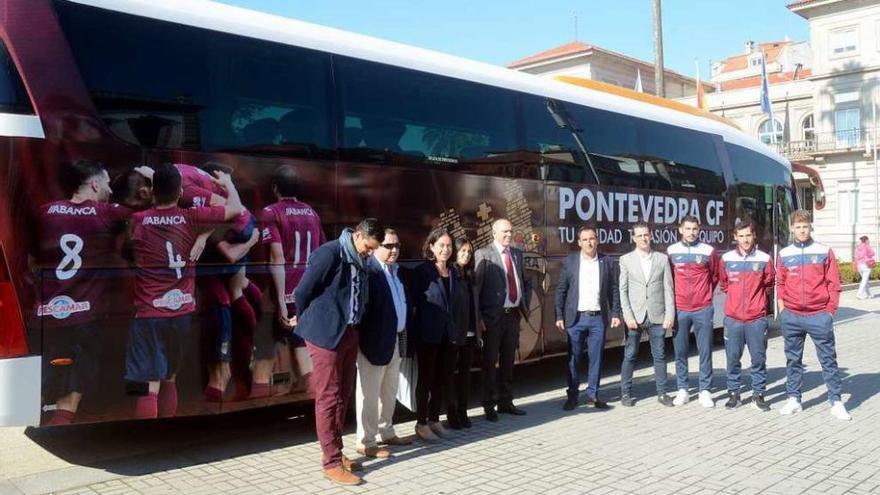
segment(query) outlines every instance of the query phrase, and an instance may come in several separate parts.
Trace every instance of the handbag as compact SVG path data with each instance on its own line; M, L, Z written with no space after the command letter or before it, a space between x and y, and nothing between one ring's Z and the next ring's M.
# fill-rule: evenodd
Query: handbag
M876 261L872 258L868 258L865 263L868 268L874 268L876 264Z

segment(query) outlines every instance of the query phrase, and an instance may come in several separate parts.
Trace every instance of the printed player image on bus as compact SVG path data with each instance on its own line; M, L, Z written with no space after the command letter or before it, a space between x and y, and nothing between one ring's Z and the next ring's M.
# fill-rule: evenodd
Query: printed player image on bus
M770 253L788 240L787 216L794 206L791 164L753 138L717 118L617 92L551 80L425 50L203 0L0 0L0 161L0 377L0 425L49 425L211 414L311 400L311 361L295 328L295 289L314 250L364 218L374 217L397 232L404 270L422 259L421 244L433 227L444 226L454 238L469 237L475 250L490 245L495 220L510 220L513 245L523 250L530 308L520 327L518 363L567 353L564 335L554 329L554 295L564 257L577 249L576 234L583 224L595 226L601 251L615 258L633 249L632 225L645 221L658 251L680 241L678 223L688 215L700 220L700 239L722 253L732 249L734 222L752 219L760 248ZM608 330L606 346L621 345L622 328Z

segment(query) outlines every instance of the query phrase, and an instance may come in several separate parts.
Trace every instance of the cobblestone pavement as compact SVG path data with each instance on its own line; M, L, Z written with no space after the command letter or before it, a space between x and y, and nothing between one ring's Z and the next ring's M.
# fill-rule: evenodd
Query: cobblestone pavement
M843 374L844 401L855 419L847 423L830 417L825 389L812 344L807 344L804 413L784 418L777 413L784 398L784 360L781 337L771 335L768 353L768 395L774 409L766 414L752 408L750 402L733 411L723 409L726 358L720 345L714 351L716 409L704 409L694 400L681 408L664 408L655 401L647 348L643 348L634 393L640 400L633 409L618 406L619 351L609 351L601 395L612 403L613 410L601 412L583 406L569 413L561 410L564 395L561 363L518 368L521 381L538 372L547 375L526 387L517 403L529 412L525 417L501 416L499 423L487 423L475 407L474 428L431 446L415 442L409 447L397 447L393 459L365 461L365 484L358 487L339 487L321 478L320 450L307 421L300 423L300 433L281 442L258 442L251 453L200 462L198 446L177 451L166 466L133 477L116 472L111 479L58 493L66 494L263 494L311 493L318 494L364 493L439 494L518 493L565 494L715 494L880 493L880 317L880 300L858 301L847 292L837 319L838 354ZM354 458L352 426L344 439L348 454ZM398 425L400 434L412 434L413 421ZM691 381L695 386L696 356L690 359Z

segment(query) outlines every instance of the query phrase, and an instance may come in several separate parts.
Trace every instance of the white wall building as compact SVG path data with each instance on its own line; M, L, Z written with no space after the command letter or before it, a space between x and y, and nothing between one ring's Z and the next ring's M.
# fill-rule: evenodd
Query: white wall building
M637 78L640 74L643 90L647 93L656 94L654 79L655 72L653 63L644 61L603 48L576 41L520 59L508 65L508 68L550 78L561 75L572 76L599 81L631 89L635 88ZM665 70L665 89L668 98L684 97L696 94L696 80L673 71ZM710 84L707 88L704 82L704 92L714 89Z
M875 247L880 241L880 232L877 171L872 150L875 132L874 109L880 101L880 0L807 0L788 4L788 9L810 22L810 44L788 40L758 44L747 42L745 52L713 64L712 79L717 91L707 95L709 110L732 120L745 131L752 133L796 162L811 166L820 173L826 196L826 207L815 211L813 199L805 187L799 187L798 199L801 206L814 211L815 237L831 245L840 259L851 260L858 238L866 234ZM762 51L766 56L774 123L760 109L760 59ZM797 177L801 186L805 185L805 177ZM680 100L694 104L694 97Z

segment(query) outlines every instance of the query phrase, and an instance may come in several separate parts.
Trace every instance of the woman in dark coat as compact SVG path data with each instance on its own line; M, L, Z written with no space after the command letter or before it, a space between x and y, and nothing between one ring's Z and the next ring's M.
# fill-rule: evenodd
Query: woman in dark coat
M416 435L424 441L435 441L447 434L439 420L440 409L443 402L443 391L452 377L452 344L456 339L457 328L453 320L452 303L458 284L455 271L450 262L453 252L453 240L445 228L436 228L428 235L423 250L426 261L417 267L412 274L412 290L414 301L414 309L411 333L414 337L418 367L418 375L416 387L416 407L417 423L415 429Z
M460 237L455 240L455 261L454 266L458 282L457 289L453 298L453 320L456 329L451 340L451 367L454 374L447 390L447 423L451 429L469 428L473 425L467 415L470 387L471 369L478 340L476 296L474 285L474 246L467 237Z

